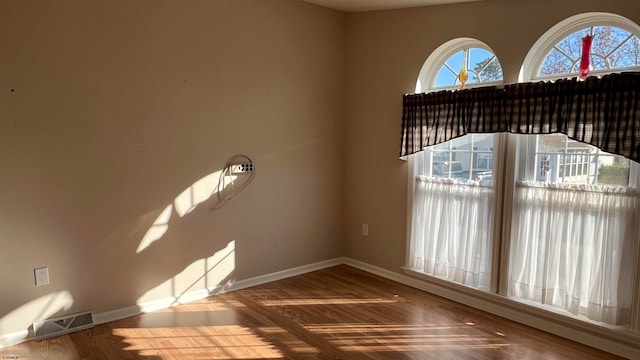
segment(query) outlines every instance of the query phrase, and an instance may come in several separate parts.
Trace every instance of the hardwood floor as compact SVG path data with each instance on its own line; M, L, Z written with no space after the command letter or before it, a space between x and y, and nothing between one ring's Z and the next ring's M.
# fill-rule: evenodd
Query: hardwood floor
M345 265L342 265L263 285L212 297L200 301L97 326L91 329L39 342L32 341L17 346L0 349L0 359L69 359L298 359L551 359L621 359L615 356L443 299Z

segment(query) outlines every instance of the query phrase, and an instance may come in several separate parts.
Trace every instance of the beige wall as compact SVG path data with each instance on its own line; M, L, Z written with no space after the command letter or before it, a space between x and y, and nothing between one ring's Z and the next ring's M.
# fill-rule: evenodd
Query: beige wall
M515 82L521 62L534 41L555 23L580 12L599 11L618 13L640 23L637 0L496 1L381 12L345 14L292 0L171 0L52 1L8 0L0 2L0 335L25 329L32 321L63 313L90 310L101 313L234 280L245 279L343 255L398 272L405 256L407 165L397 158L402 94L412 92L422 63L436 47L455 37L474 37L488 44L500 58L507 82ZM255 181L221 210L209 211L216 198L207 199L202 193L230 157L238 152L252 156L257 168ZM40 287L33 286L33 268L49 266L52 284ZM149 228L167 230L145 250L136 253ZM160 216L168 206L184 205L185 198L196 206L186 215L171 207L168 222ZM369 237L361 236L361 224L369 223Z
M598 11L619 14L640 24L640 5L637 0L550 0L530 1L496 0L425 8L349 14L347 38L348 55L346 72L345 189L345 233L347 244L346 256L380 267L399 272L405 261L407 188L407 163L398 159L402 105L402 94L413 92L419 72L425 60L437 47L450 40L461 37L472 37L484 42L494 50L502 65L506 83L517 82L519 70L526 54L540 36L557 23L576 14ZM369 224L369 236L361 235L363 222Z
M25 329L32 321L56 314L90 310L99 313L134 305L139 302L215 285L212 281L245 279L342 255L343 98L345 14L292 0L264 1L155 0L57 1L5 0L0 3L0 335ZM164 209L197 181L222 168L230 157L240 152L253 158L256 165L255 181L220 210L209 211L216 199L209 199L182 217L173 209L164 235L137 255L142 239ZM216 273L217 256L235 240L231 272ZM50 268L51 285L35 287L32 269L43 265Z

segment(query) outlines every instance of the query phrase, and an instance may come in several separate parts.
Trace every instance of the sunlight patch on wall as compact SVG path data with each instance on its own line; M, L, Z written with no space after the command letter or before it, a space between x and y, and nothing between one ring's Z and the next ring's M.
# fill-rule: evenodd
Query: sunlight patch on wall
M66 291L61 291L42 296L27 303L14 310L0 319L0 334L9 333L26 329L34 323L47 319L61 311L69 310L73 304L74 300L70 292ZM0 346L5 346L10 344L3 344L0 338ZM21 328L16 328L17 325Z
M167 232L169 227L169 223L171 216L173 208L172 203L165 208L145 234L137 249L136 253L140 253L143 251L154 242L162 237Z
M197 206L211 198L212 196L224 191L227 187L232 186L237 177L228 175L222 176L224 170L218 170L200 179L187 188L175 198L173 204L168 205L159 215L145 234L140 242L136 251L137 254L141 253L156 241L161 239L168 231L173 209L177 213L179 217L183 217L193 211Z
M219 170L202 178L186 189L181 194L176 197L174 202L176 213L181 217L182 217L194 210L199 204L206 201L215 194L222 191L236 180L237 176L222 176L222 170Z
M189 265L182 271L154 288L148 291L138 299L137 304L143 311L150 311L192 301L206 297L210 292L231 283L231 276L235 270L235 239L228 243L226 247L218 251L210 257L198 259Z

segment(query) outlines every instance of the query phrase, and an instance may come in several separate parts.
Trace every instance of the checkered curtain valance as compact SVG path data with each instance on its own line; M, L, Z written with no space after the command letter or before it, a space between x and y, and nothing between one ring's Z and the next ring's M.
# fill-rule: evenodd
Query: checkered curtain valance
M521 134L537 134L562 133L575 140L593 145L607 152L622 155L632 160L640 162L640 72L625 72L580 80L576 78L541 82L512 84L501 87L484 87L453 91L442 91L423 94L408 94L403 97L403 108L400 157L421 151L424 147L438 144L471 133L486 133L507 132Z

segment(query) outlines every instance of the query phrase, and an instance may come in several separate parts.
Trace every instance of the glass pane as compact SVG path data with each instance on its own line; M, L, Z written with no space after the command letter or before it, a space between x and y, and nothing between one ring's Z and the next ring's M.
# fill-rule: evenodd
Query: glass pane
M499 62L493 53L484 49L478 48L470 48L468 52L468 62L467 66L468 78L466 84L474 84L484 82L501 81L503 78L502 70ZM434 87L453 87L461 85L458 76L464 64L464 51L460 50L446 60L438 72L434 83Z
M492 180L493 152L494 134L472 134L451 140L448 142L431 147L432 162L431 165L431 176L436 177L453 178L463 180L475 180L490 183Z
M482 67L479 68L477 75L479 81L483 82L498 81L503 80L503 73L499 63L498 62L497 58L493 57Z
M610 66L607 60L607 59L595 54L592 54L591 61L591 69L594 70L606 70L610 68ZM579 64L576 64L575 69L574 71L577 72L579 68Z
M592 43L592 54L598 54L606 58L611 52L628 38L631 34L627 31L620 28L608 26L596 26L593 30L594 37Z
M552 49L543 62L540 72L540 76L545 76L557 74L562 74L571 72L571 69L574 62L565 55L556 49Z
M453 86L457 84L457 73L455 74L449 69L443 66L438 73L434 86L436 87Z
M585 28L568 36L556 44L549 52L542 64L539 76L550 76L554 75L565 76L576 75L578 71L582 49L582 38L586 35L592 33L593 37L591 52L591 66L593 71L623 68L633 66L640 66L640 39L624 29L611 26L596 26L592 28Z
M466 135L461 137L450 140L452 149L465 150L470 150L470 147L472 143L472 139L473 135Z
M453 55L445 61L445 64L450 68L455 70L456 74L459 72L462 67L463 63L463 51L461 50Z
M616 185L629 186L629 175L630 161L623 157L603 152L593 146L572 140L561 134L549 134L547 135L539 135L537 140L535 153L536 160L535 181L549 183L563 183L605 185Z
M640 66L640 40L636 35L628 40L618 49L613 52L610 57L611 66L615 68L619 68L636 66Z
M572 59L579 59L581 55L582 38L589 33L589 29L583 29L572 34L568 36L557 44L556 47L566 54Z
M629 175L630 163L628 159L620 156L598 156L598 183L604 185L618 185L627 186L629 183Z
M432 150L442 150L449 151L450 142L445 142L445 143L437 144L439 145L434 145L432 148Z

